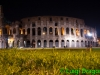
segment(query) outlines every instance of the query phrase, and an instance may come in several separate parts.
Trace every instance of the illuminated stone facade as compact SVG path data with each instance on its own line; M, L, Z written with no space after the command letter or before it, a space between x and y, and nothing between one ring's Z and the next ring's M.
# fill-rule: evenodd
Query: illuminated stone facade
M24 18L19 21L12 22L12 24L10 25L3 25L2 21L2 17L1 17L0 18L0 46L1 48L10 47L33 47L33 48L54 47L52 46L58 47L60 47L58 48L66 46L69 47L86 47L87 45L91 45L95 47L96 46L97 38L97 33L95 29L95 28L90 27L86 25L85 26L84 20L76 18L69 17L63 16L35 16L37 17L32 17ZM0 15L2 16L2 12L0 12Z

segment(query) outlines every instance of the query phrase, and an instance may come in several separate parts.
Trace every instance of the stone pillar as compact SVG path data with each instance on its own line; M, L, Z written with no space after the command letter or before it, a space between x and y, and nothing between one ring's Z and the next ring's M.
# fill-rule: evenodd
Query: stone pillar
M53 40L53 46L55 46L55 40Z
M47 27L47 36L49 36L49 27Z
M35 36L37 36L37 26L35 29Z
M61 47L61 40L59 38L59 47Z
M24 47L23 37L20 37L20 47Z
M66 46L66 38L64 41L64 46Z
M55 28L53 28L53 38L55 35Z
M16 34L19 35L19 28L17 24L16 27Z
M68 38L72 38L71 35L71 27L70 26L72 25L69 25L69 33L70 37ZM71 46L72 39L68 40L70 41L70 46L68 47L72 47Z
M41 40L41 46L43 49L43 40Z
M35 41L35 48L37 48L37 38Z
M41 27L41 36L43 36L43 27Z

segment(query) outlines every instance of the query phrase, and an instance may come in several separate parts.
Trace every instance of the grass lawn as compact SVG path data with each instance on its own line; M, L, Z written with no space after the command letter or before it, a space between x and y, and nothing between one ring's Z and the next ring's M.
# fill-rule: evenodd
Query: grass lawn
M100 75L100 48L92 48L92 51L86 50L86 48L82 48L78 49L77 48L73 49L69 48L66 49L62 48L59 49L55 48L56 49L52 48L47 48L42 49L44 48L36 49L17 49L13 48L15 49L4 49L0 50L0 75L73 75L71 74L76 75L74 74L79 75L77 74L84 75L92 75L90 74L94 75L97 74L95 75ZM95 71L96 70L98 71ZM86 74L83 74L84 73Z

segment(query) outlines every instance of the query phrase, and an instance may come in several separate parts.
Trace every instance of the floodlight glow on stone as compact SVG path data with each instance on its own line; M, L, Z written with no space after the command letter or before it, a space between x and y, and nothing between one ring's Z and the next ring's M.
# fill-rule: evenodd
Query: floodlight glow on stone
M92 36L92 34L90 33L88 33L88 36Z

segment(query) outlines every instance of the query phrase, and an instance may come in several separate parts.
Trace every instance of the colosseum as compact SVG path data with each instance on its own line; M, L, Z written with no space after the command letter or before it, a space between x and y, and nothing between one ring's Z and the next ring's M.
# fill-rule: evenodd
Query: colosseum
M25 47L42 48L50 48L56 46L54 47L60 48L65 46L68 47L85 47L89 45L92 45L94 47L96 46L97 38L97 32L95 28L90 27L86 25L85 24L84 20L76 18L64 16L39 16L24 18L19 21L12 22L11 24L5 24L3 20L3 14L1 6L0 7L0 48L13 47Z

